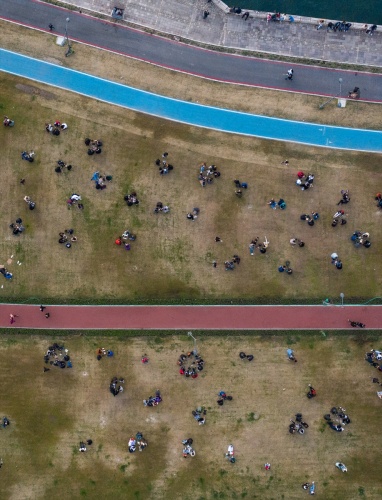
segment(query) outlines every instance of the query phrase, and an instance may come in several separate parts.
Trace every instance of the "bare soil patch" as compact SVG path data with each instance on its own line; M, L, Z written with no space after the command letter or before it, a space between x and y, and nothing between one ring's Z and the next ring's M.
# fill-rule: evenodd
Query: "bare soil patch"
M37 95L49 100L50 99L54 99L55 97L54 93L29 85L19 84L18 83L15 87L19 90L26 93L30 95Z

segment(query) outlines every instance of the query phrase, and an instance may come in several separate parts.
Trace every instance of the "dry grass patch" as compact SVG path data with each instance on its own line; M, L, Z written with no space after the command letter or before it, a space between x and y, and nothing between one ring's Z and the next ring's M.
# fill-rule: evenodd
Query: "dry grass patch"
M155 93L202 104L244 111L250 113L311 122L363 128L381 129L382 123L380 105L349 101L345 110L336 107L336 100L326 106L324 111L319 109L319 105L326 101L326 98L302 95L210 81L161 68L150 64L75 43L75 54L69 58L65 57L66 49L55 45L55 37L5 22L0 20L0 43L2 47L34 57L113 80L128 85Z
M7 337L0 342L0 375L3 382L2 413L11 420L11 427L0 432L1 455L4 461L2 491L6 498L19 499L50 498L58 491L68 498L202 498L301 498L303 481L317 481L317 498L358 498L359 488L364 488L365 498L376 499L382 494L377 461L368 452L375 447L379 429L379 402L369 376L375 374L363 359L365 350L378 345L346 337L326 339L310 336L304 339L260 338L198 338L198 347L206 363L205 369L196 381L180 377L176 363L177 356L191 347L188 339L174 336L165 340L160 338L121 340L110 338L66 337L57 341L65 343L73 362L73 369L55 369L43 374L43 353L52 340L48 338ZM344 405L353 421L343 434L336 434L323 424L323 416L334 405ZM304 436L291 436L288 432L289 419L300 410L310 426ZM127 440L140 430L150 443L143 453L128 454ZM107 385L113 375L126 377L125 392L114 399ZM184 460L181 456L181 439L193 436L196 458ZM141 401L158 388L163 392L163 402L156 408L145 408ZM207 424L199 427L190 413L199 404L207 407ZM221 407L216 406L217 392L222 389L233 395L234 400ZM237 462L234 466L223 459L226 448L231 441L236 449ZM116 356L97 361L95 351L100 346L113 349ZM292 341L299 363L293 364L286 359L285 346ZM93 438L93 444L84 455L78 452L79 440ZM243 363L237 355L241 349L256 356L253 363ZM305 394L310 381L318 391L317 399L308 400ZM349 467L349 474L341 474L333 465L339 459ZM150 357L149 365L143 365L139 360L144 352ZM272 465L271 473L266 473L262 467L268 460Z
M371 297L379 294L381 267L377 243L381 235L380 214L372 198L381 184L379 156L313 148L224 134L177 124L110 106L100 102L2 74L2 112L16 120L15 129L1 128L0 135L4 147L2 161L3 185L0 203L3 239L0 245L3 264L12 254L23 266L9 266L15 277L11 283L5 282L0 294L15 299L38 297L53 300L119 300L247 299L273 301L282 296L287 300L333 296L343 291L349 297ZM331 228L331 221L342 188L350 188L351 202L346 208L349 223L344 227ZM212 185L201 188L197 180L198 166L203 161L217 165L222 174ZM253 237L266 235L272 244L266 255L249 256L248 245ZM349 239L353 229L370 231L373 244L370 249L355 249ZM316 174L315 187L304 193L295 186L296 173L299 169ZM115 238L128 228L138 235L129 253L114 244ZM70 128L57 138L45 133L43 124L57 119L68 122ZM170 153L169 160L176 168L167 176L160 176L154 162L164 150ZM58 244L58 232L74 227L79 240L70 250ZM103 154L89 157L83 141L85 137L102 138L104 142ZM110 174L114 177L104 192L96 191L91 178L95 170ZM82 195L85 210L68 209L66 200L74 191ZM26 231L19 237L13 237L8 225L19 216L25 221ZM300 214L319 211L322 216L313 229L300 221ZM233 273L224 271L223 262L236 253L242 257L242 262ZM240 200L234 195L234 178L248 182L249 188ZM273 211L266 204L271 197L286 199L286 211ZM123 199L124 194L137 190L141 205L128 208ZM280 275L276 267L286 259L290 261L295 272L292 277ZM73 170L59 175L53 171L58 158L73 164ZM329 255L335 250L344 262L344 271L338 272L330 264ZM170 205L171 213L167 215L152 213L158 200ZM36 151L36 161L31 164L21 160L20 152L26 149ZM202 210L196 223L186 220L186 213L196 206ZM294 236L305 239L305 249L291 248L288 240ZM27 194L37 203L37 209L31 213L22 199ZM222 245L214 243L216 234L224 240ZM280 164L284 158L290 159L289 168ZM213 258L219 261L217 270L211 266ZM18 183L21 177L26 178L25 186Z

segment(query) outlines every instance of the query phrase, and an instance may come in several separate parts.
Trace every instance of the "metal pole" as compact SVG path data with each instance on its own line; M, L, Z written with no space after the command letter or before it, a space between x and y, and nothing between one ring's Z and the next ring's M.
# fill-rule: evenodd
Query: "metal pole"
M70 20L70 18L66 18L65 31L65 36L66 42L69 46L68 31L68 24Z
M327 104L333 100L338 97L341 97L342 91L342 83L343 79L341 78L339 78L339 83L340 87L339 90L339 94L331 97L329 99L319 106L319 109L323 109Z
M193 353L196 357L197 354L196 339L193 335L192 332L188 332L188 336L192 338L194 341L194 348Z
M70 20L69 16L68 18L66 18L65 32L65 36L68 47L67 51L65 55L67 57L73 53L70 43L70 41L68 37L68 24Z

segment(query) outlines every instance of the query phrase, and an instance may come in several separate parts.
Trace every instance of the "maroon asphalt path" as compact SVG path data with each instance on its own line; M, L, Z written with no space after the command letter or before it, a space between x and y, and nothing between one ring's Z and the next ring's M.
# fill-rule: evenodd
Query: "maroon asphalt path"
M0 304L0 328L61 329L67 330L92 329L165 330L303 330L316 329L331 330L350 329L348 319L365 323L367 329L382 329L382 306L284 306L47 306L44 312L41 312L38 305ZM16 315L16 322L10 326L10 314ZM50 313L49 319L44 318L46 311Z

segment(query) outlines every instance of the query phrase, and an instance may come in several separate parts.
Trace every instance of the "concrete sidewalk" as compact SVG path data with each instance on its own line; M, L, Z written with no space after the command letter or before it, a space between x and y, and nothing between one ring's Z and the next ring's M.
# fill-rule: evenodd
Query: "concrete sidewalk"
M66 2L78 8L110 15L114 6L124 9L124 19L132 23L162 32L213 45L281 55L354 64L377 66L382 67L382 32L377 32L372 36L367 36L364 30L352 29L346 33L342 32L327 32L325 28L317 30L313 24L296 22L266 23L265 15L260 17L251 17L246 21L240 15L228 14L212 2L205 0L82 0L70 0ZM206 9L211 13L204 21L202 12Z

